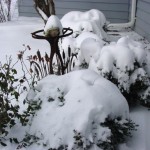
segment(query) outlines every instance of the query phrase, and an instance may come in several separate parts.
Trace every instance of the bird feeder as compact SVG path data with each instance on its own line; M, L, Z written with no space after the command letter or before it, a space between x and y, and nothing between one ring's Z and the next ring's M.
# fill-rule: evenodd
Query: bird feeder
M48 20L47 24L46 24L45 28L47 28L45 32L45 29L36 31L32 33L31 33L33 38L37 39L46 40L49 42L51 48L50 53L50 59L49 63L50 69L50 74L54 74L53 65L52 67L53 61L54 56L55 54L58 59L57 63L58 65L58 61L60 62L61 74L64 74L65 72L66 67L63 63L63 61L62 57L60 53L59 47L58 45L59 39L69 36L73 33L73 30L69 28L59 28L59 26L55 25L52 24L56 24L55 19L54 21ZM44 33L44 35L40 35L40 33ZM50 26L50 28L47 27Z

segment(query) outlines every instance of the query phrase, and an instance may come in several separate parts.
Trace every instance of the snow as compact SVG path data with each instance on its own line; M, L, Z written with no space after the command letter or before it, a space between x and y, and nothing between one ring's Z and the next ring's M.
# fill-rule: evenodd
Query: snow
M125 37L123 37L118 40L117 43L114 43L107 46L104 46L102 50L101 49L101 54L105 55L105 52L108 51L112 56L114 60L113 63L116 63L116 67L122 70L123 71L128 70L133 70L134 66L134 62L136 61L140 63L141 64L143 64L146 58L146 54L144 50L138 45L142 45L140 43L135 41L131 39L127 36Z
M136 131L133 132L133 136L127 144L127 147L131 147L132 149L130 150L148 150L150 146L149 140L150 134L149 125L150 127L150 121L149 119L150 111L149 111L143 107L141 106L137 106L139 107L134 108L130 114L131 119L137 124L139 125L137 133ZM123 150L125 149L120 149Z
M96 60L98 59L100 55L100 51L104 44L104 43L103 41L99 42L101 41L97 41L91 37L92 38L87 38L84 40L83 41L80 48L81 50L81 56L83 60L84 60L88 63L90 63L91 58L94 58L92 59Z
M70 37L65 37L67 38L63 38L61 43L60 44L61 49L66 50L68 50L68 47L70 47L73 53L74 52L75 54L76 48L76 44L75 46L76 42L75 44L76 40L77 39Z
M90 48L89 46L87 51L91 53L89 54L87 54L86 50L85 52L84 53L86 58L86 55L89 55L94 52L96 49L96 51L102 47L105 43L102 39L101 39L95 34L91 32L87 32L85 31L83 32L79 35L79 36L75 38L76 37L67 37L62 39L62 42L59 42L60 52L64 51L66 56L68 56L68 47L72 48L71 49L71 52L79 55L78 58L80 59L79 62L75 62L78 64L83 63L81 62L85 59L83 55L79 54L82 52L83 53L81 49L83 49L87 48L87 43L88 42L86 42L89 37L89 40L88 41L92 44L89 44ZM91 47L94 46L93 48ZM94 51L91 51L92 50ZM95 55L96 57L96 54Z
M131 84L134 84L136 80L140 80L139 81L143 79L141 78L145 79L148 78L148 77L144 69L142 68L138 68L138 70L137 68L131 76L130 81ZM148 80L147 83L148 85ZM145 82L146 82L146 81L145 80Z
M118 81L121 90L123 88L124 90L129 91L130 85L133 83L132 78L135 75L132 75L131 80L130 82L130 78L128 72L131 71L133 72L135 69L135 62L136 62L141 66L139 67L143 67L143 64L148 64L146 60L147 60L147 51L143 48L142 44L132 39L128 36L125 36L120 38L117 42L112 42L108 45L104 45L104 42L100 42L100 41L97 42L92 39L87 38L86 40L84 39L80 47L81 51L79 56L80 60L78 63L79 67L84 61L89 65L89 69L93 70L100 74L104 76L108 74L112 74ZM144 77L148 77L145 71L145 73ZM136 72L136 70L134 74L138 74Z
M53 27L61 27L61 22L64 27L70 27L74 29L75 35L63 39L59 44L61 50L67 51L70 46L73 53L79 52L79 60L77 60L79 64L84 60L88 63L90 69L84 70L72 71L71 73L61 76L56 76L54 75L48 76L39 82L36 88L39 92L30 91L28 94L28 98L35 100L41 99L43 101L42 106L32 121L31 127L28 126L23 128L18 124L11 130L10 137L16 136L20 139L22 139L25 133L35 134L41 138L40 143L46 142L47 146L56 147L62 144L68 144L70 149L74 146L74 139L73 137L76 133L72 131L75 130L82 133L84 142L89 142L85 140L85 138L91 141L97 141L93 137L93 133L97 133L98 138L105 140L111 134L109 129L99 125L108 115L112 117L122 116L123 119L128 118L132 119L135 123L139 124L138 131L133 132L133 138L126 143L121 145L119 150L147 150L150 146L148 141L150 137L149 126L149 111L145 108L141 106L134 107L136 109L131 109L129 115L129 109L126 101L116 86L101 76L102 75L109 72L113 73L115 77L120 79L120 84L126 89L138 79L150 77L150 44L144 40L139 40L142 38L134 32L129 32L119 33L118 36L111 35L111 32L107 35L111 42L110 44L102 40L106 36L102 28L106 24L106 19L100 11L92 10L85 13L81 12L72 12L65 15L60 22L56 17L52 16ZM25 58L30 55L35 53L39 49L43 56L46 50L49 54L49 46L48 42L41 40L36 40L31 37L31 33L39 29L43 29L44 25L42 20L38 18L19 18L19 20L0 24L0 53L1 51L0 61L5 62L5 55L12 55L13 60L17 61L17 54L19 50L23 50L25 48L21 44L29 45L32 50L27 52ZM144 69L140 68L136 68L130 79L129 78L128 74L121 73L126 70L133 70L135 60L142 66L145 61L147 64ZM0 149L7 150L16 149L17 145L15 144L9 144L5 148L0 146ZM43 146L32 145L32 146L25 150L43 150ZM90 150L102 150L94 145ZM21 73L21 68L18 64L17 69L19 76ZM95 130L92 129L92 122L95 122ZM48 22L46 30L52 27ZM55 101L48 102L49 98L53 98ZM150 88L148 88L146 93L150 92ZM60 97L63 97L62 101L60 101ZM42 132L44 136L40 136Z
M103 43L105 42L101 40L103 39L100 39L98 35L91 32L82 32L76 39L76 47L79 48L80 48L80 47L82 43L85 39L90 38L97 40L95 41L99 41Z
M37 116L33 119L30 131L33 135L38 135L39 133L45 136L45 141L47 141L49 147L53 148L57 148L61 145L68 145L68 150L71 150L74 146L74 130L81 133L82 136L88 141L96 143L94 140L94 133L97 133L97 140L102 139L106 139L110 134L110 130L101 126L100 127L100 123L105 121L106 117L110 116L112 119L118 116L126 120L129 116L129 110L127 102L120 92L116 86L107 80L92 71L88 70L82 70L80 71L75 71L65 75L61 76L49 76L45 78L39 82L36 88L38 92L33 97L29 96L33 100L37 100L41 99L43 101L42 105L42 109L38 111ZM60 98L63 94L64 102L60 102L59 96ZM55 100L52 102L47 102L50 97ZM94 132L92 129L93 121L95 126ZM44 123L44 128L42 127Z
M80 34L84 31L88 32L92 32L98 35L101 39L105 38L106 40L107 36L104 30L103 31L103 27L106 23L106 19L104 15L101 11L94 9L93 9L85 12L76 11L72 11L64 15L61 20L63 27L68 27L68 26L73 29L74 33L73 37L74 36L75 37Z
M115 64L117 68L118 68L124 71L124 69L125 71L127 66L129 70L132 70L134 66L133 64L134 62L134 57L130 50L130 49L127 48L127 47L117 43L117 44L110 45L106 46L103 47L101 51L102 56L106 57L105 56L105 52L107 55L107 52L111 54L109 55L112 55L113 61L112 59L113 63L114 64ZM105 66L102 67L105 68Z
M59 35L62 35L62 25L58 17L54 15L51 15L48 19L48 20L44 28L44 32L45 36L48 36L50 33L50 31L57 29L59 33Z
M117 43L118 44L122 45L122 44L129 47L130 50L133 51L133 52L135 56L135 60L140 63L141 66L144 62L145 64L146 54L146 53L142 44L141 43L134 40L127 36L126 37L119 39Z
M1 46L1 50L0 48L1 54L1 61L4 62L6 61L5 56L8 55L12 55L12 56L16 62L17 58L17 55L19 51L24 50L24 48L23 44L28 45L31 47L31 51L28 51L25 55L25 57L29 56L36 53L37 50L39 49L42 54L45 54L45 50L47 52L49 52L49 45L46 41L40 40L36 40L32 38L31 33L39 29L41 29L45 26L44 25L41 19L37 18L33 18L21 17L23 18L19 18L18 21L13 21L0 24L0 32L2 36L0 36ZM43 46L44 44L44 48Z

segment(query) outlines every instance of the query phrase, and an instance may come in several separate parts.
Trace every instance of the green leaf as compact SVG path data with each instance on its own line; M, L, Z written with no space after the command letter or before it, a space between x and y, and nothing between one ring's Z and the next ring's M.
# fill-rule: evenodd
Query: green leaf
M23 100L23 104L25 105L26 104L26 100L27 99Z
M14 74L18 74L17 73L16 69L12 69L12 71Z
M13 138L13 140L17 145L19 143L17 139L18 138Z
M15 98L18 99L19 97L19 93L15 91L14 94Z
M5 147L6 146L8 145L2 142L0 142L1 145Z
M12 143L12 138L10 138L10 143Z
M18 80L19 79L14 79L14 82L17 82Z

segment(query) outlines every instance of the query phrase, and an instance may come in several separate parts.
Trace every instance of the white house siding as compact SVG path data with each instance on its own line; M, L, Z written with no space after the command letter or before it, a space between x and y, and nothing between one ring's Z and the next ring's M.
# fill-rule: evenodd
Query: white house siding
M108 21L113 22L119 23L126 22L128 21L129 9L129 0L54 0L56 9L56 13L60 18L65 14L70 11L76 10L81 11L86 11L90 9L98 9L102 11L105 15ZM34 6L34 4L33 0L19 0L19 10L20 16L29 16L33 17L38 16L38 15L35 10L33 4Z
M150 41L150 0L138 0L137 5L136 21L135 26L135 31L141 35L145 37Z

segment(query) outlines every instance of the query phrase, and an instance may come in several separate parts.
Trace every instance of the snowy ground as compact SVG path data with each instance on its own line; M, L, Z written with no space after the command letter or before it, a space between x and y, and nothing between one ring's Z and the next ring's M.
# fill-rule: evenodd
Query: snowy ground
M34 54L38 49L45 52L46 49L48 49L47 51L49 51L49 47L48 43L45 41L38 41L32 38L31 33L39 29L42 29L44 25L42 21L42 20L34 18L31 19L22 17L18 21L14 21L3 23L0 24L0 32L2 36L0 36L1 46L1 61L5 61L5 55L11 55L16 58L18 51L22 50L24 49L23 44L28 45L30 45L33 51ZM32 51L31 52L32 54Z
M28 55L33 54L39 49L44 55L45 51L49 52L49 45L46 41L36 40L31 37L31 33L35 31L35 30L42 29L44 25L42 21L38 18L27 18L23 17L18 20L19 21L14 21L0 24L0 35L1 33L0 40L0 53L1 53L0 57L0 61L5 62L6 55L12 55L12 58L16 60L18 51L23 50L24 47L22 46L23 44L27 45L31 45L30 46L32 50L28 52L27 56ZM133 133L133 138L125 145L120 146L120 150L149 150L150 146L150 144L148 140L150 139L150 111L148 111L148 109L141 106L137 106L137 107L131 110L130 111L130 116L133 121L139 125L138 130ZM138 34L133 31L126 31L121 33L119 32L113 32L109 33L109 37L114 40L117 39L122 36L127 35L136 40L139 41L141 38ZM143 40L141 41L148 50L150 46L150 45L147 41ZM9 148L5 148L2 150L10 150Z

